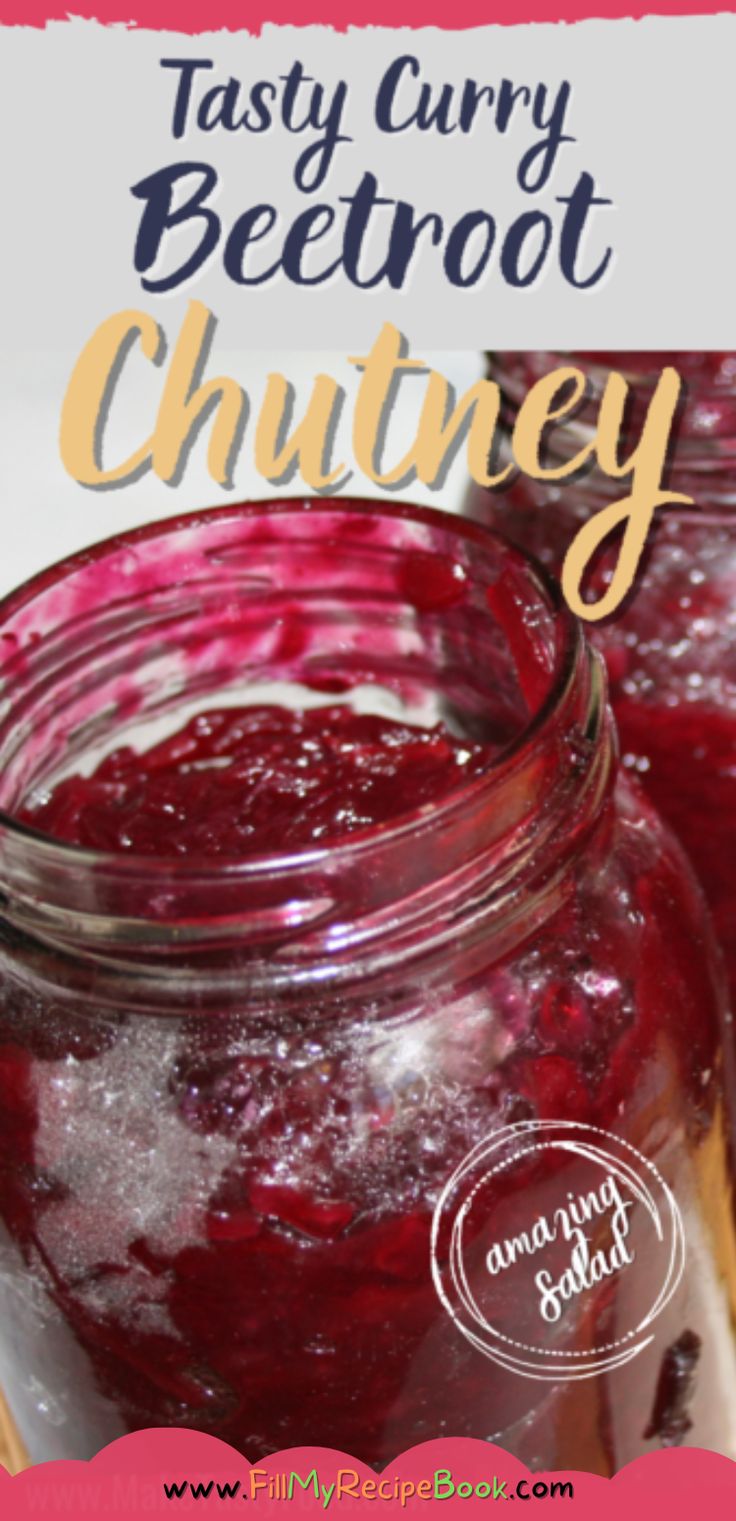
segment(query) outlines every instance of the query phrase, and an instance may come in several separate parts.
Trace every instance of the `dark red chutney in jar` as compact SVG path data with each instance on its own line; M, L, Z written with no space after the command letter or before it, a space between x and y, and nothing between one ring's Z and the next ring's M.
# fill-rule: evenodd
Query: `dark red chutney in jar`
M100 546L42 575L0 607L0 1213L4 1225L0 1373L32 1457L86 1456L121 1430L175 1424L217 1434L254 1459L289 1445L330 1444L378 1465L413 1443L445 1434L492 1438L533 1465L609 1472L641 1451L683 1439L728 1452L733 1428L733 1350L726 1265L733 1239L722 1081L722 984L698 890L683 857L638 790L617 769L600 665L553 588L520 552L479 526L418 509L289 503L224 510L153 526ZM431 1221L454 1169L498 1127L547 1120L593 1125L656 1167L681 1208L687 1244L685 1267L638 1357L584 1379L520 1377L463 1336L432 1281ZM578 1360L626 1339L660 1288L656 1259L640 1248L630 1268L578 1286L552 1327L540 1317L531 1261L520 1276L485 1271L484 1251L582 1191L580 1156L539 1150L498 1180L489 1217L473 1220L470 1275L500 1336ZM631 1203L631 1241L640 1242L646 1211Z
M656 376L667 363L677 368L685 385L667 474L672 488L692 496L697 510L666 509L656 517L634 590L617 613L590 628L590 637L605 656L624 765L636 773L657 807L682 839L706 891L729 969L733 1002L736 980L736 589L736 354L718 353L587 354L505 353L494 356L491 370L504 390L508 423L529 384L565 362L581 366L587 376L589 401L572 422L555 427L548 444L554 461L573 454L590 435L597 402L611 367L626 374L633 392L624 451L636 441ZM594 513L622 494L626 483L611 483L596 469L574 480L545 484L518 477L508 491L473 494L472 512L502 530L557 572L579 527ZM603 592L618 553L617 536L612 536L599 556L587 588L592 601Z

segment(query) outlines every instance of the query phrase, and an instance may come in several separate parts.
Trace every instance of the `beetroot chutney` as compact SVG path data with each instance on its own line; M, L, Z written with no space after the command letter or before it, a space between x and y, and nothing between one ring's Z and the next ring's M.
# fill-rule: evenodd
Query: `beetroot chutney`
M479 774L494 754L492 747L457 741L440 725L427 729L370 714L355 714L350 708L326 706L303 712L257 705L200 714L174 735L141 755L131 748L115 752L89 777L74 776L54 787L46 800L21 812L21 819L55 837L93 850L128 851L137 855L214 856L228 858L332 841L361 828L378 825L409 809L438 802L465 779Z
M479 526L418 509L291 503L230 509L157 525L97 547L38 578L0 607L0 1212L3 1222L0 1375L33 1458L86 1457L121 1430L176 1424L216 1434L255 1459L289 1445L330 1444L378 1465L413 1443L445 1434L493 1438L532 1465L610 1472L639 1453L677 1440L729 1452L734 1364L727 1265L734 1242L722 1069L723 997L719 967L698 890L680 852L636 787L617 770L601 667L554 590L520 553ZM436 1293L429 1254L433 1215L454 1168L498 1127L547 1120L596 1126L656 1166L682 1211L687 1247L684 1270L638 1357L583 1380L526 1378L495 1363L464 1336ZM497 1181L489 1215L471 1223L469 1279L507 1345L542 1345L547 1356L583 1359L626 1340L660 1289L656 1254L641 1249L647 1211L631 1205L632 1266L577 1288L553 1326L540 1317L531 1259L515 1276L485 1270L488 1246L580 1195L589 1176L576 1152L537 1152Z

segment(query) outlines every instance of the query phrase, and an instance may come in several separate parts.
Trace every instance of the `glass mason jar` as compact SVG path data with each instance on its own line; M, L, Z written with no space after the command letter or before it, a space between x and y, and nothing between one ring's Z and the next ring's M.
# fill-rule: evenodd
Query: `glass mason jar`
M632 442L638 438L645 413L662 367L672 365L684 382L674 433L674 445L669 462L669 480L673 489L694 497L698 505L716 508L736 505L736 479L733 473L736 462L736 354L720 352L582 353L566 354L543 351L503 352L491 355L490 372L502 387L509 418L533 383L562 364L573 364L586 374L586 396L573 417L553 430L552 447L561 459L575 453L588 440L595 425L600 397L612 369L624 375L631 388L626 427ZM593 475L601 489L608 489L608 483Z
M661 813L677 831L696 866L708 896L729 966L732 990L736 997L736 874L733 867L733 845L736 840L736 408L736 354L624 354L571 356L587 375L589 400L571 424L556 428L550 443L560 461L574 453L588 439L597 401L611 366L625 374L634 390L629 420L633 439L657 374L665 362L675 365L686 384L668 471L671 487L692 497L698 510L666 509L656 517L635 588L617 614L590 627L591 638L605 656L625 766L637 772ZM622 493L595 469L579 479L552 484L517 477L508 491L474 494L470 510L537 555L551 570L558 571L577 530L591 514ZM562 362L563 356L545 353L499 354L492 359L492 372L503 388L508 422L528 387ZM615 542L600 555L589 585L594 595L601 594L617 551Z
M155 525L107 542L41 575L0 606L0 1212L3 1222L0 1376L32 1458L86 1457L121 1431L173 1424L216 1434L252 1458L304 1443L330 1444L378 1465L413 1443L445 1434L494 1438L532 1465L609 1471L649 1448L681 1440L731 1453L735 1420L730 1260L734 1243L722 1053L723 987L700 895L682 855L635 785L617 769L601 665L543 572L483 526L418 508L289 503L231 508ZM547 1120L596 1127L657 1171L679 1204L688 1248L684 1268L638 1357L585 1379L523 1377L488 1358L447 1313L432 1276L432 1224L451 1175L477 1144L512 1124L528 1135ZM488 768L434 804L407 807L391 821L329 844L242 859L126 856L61 844L17 820L22 805L121 745L143 746L205 707L263 700L353 702L490 743ZM572 1294L550 1335L568 1358L625 1340L659 1286L645 1251L631 1266ZM523 1189L500 1180L499 1214L475 1226L474 1251L581 1192L580 1158L574 1147L524 1154ZM520 1344L547 1332L531 1297L485 1275L487 1313ZM628 1203L632 1242L648 1221L638 1193Z

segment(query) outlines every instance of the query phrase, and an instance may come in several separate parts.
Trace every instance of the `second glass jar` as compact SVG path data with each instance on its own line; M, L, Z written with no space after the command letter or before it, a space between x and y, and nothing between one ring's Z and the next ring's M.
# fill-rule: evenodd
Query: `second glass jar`
M736 999L736 872L733 865L736 825L736 355L728 353L596 354L503 353L492 356L491 373L503 390L508 425L528 386L563 363L580 367L586 375L589 401L572 423L556 428L550 446L556 459L572 456L590 436L597 401L612 367L626 375L632 390L629 424L633 441L656 376L664 364L674 364L686 384L667 473L671 487L693 497L696 510L665 509L655 517L636 587L617 614L590 627L590 637L605 656L625 765L638 775L656 805L684 842L707 893L730 972L732 1000ZM470 512L503 531L557 573L579 526L622 492L595 469L575 480L543 484L519 476L507 491L473 493ZM616 546L600 557L590 584L591 594L600 594L618 551Z

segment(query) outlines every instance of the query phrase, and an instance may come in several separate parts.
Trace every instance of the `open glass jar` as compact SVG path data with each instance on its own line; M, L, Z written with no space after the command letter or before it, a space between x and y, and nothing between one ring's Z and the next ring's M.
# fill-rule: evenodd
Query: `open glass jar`
M722 1064L722 985L700 894L677 847L616 763L601 667L550 582L518 551L480 526L418 509L290 503L229 509L156 525L101 545L39 577L0 606L0 1214L4 1222L0 1375L32 1457L86 1456L123 1429L187 1424L225 1439L254 1459L279 1448L318 1442L380 1464L413 1443L443 1434L492 1438L533 1465L608 1472L648 1448L679 1439L730 1452L734 1379L728 1266L733 1240ZM431 1221L453 1169L493 1131L549 1119L598 1127L656 1167L682 1211L688 1247L684 1271L637 1360L581 1381L530 1379L502 1369L459 1332L432 1283ZM141 750L203 710L264 701L296 706L321 702L393 712L488 747L487 765L436 801L414 805L411 767L397 816L342 840L223 861L205 853L139 856L60 843L17 817L65 776L85 776L122 743ZM585 1287L564 1306L554 1343L579 1359L623 1329L657 1293L644 1253L628 1272ZM579 1187L575 1150L528 1160L521 1192L506 1186L501 1209L509 1233ZM535 1307L491 1283L493 1318L523 1344ZM644 1207L631 1203L632 1240Z
M591 638L605 656L625 765L637 772L661 814L673 825L695 864L710 901L736 996L736 877L733 866L736 811L736 355L723 353L571 355L586 374L589 401L570 424L556 428L549 444L558 459L572 456L590 436L596 403L611 367L625 374L633 390L628 420L633 440L661 365L674 364L686 384L667 476L673 489L692 496L697 510L667 509L656 517L634 591L617 614L591 627ZM511 536L556 573L581 523L622 492L595 469L569 482L541 484L518 476L508 491L474 493L471 512ZM497 353L491 371L503 388L508 422L528 386L560 364L563 356L541 353ZM599 557L589 588L595 598L602 591L618 551L614 542Z

